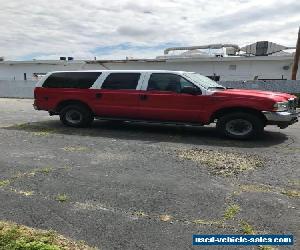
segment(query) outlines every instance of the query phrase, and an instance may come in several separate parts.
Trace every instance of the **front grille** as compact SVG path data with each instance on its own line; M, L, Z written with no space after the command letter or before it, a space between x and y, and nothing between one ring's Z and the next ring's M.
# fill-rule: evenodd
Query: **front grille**
M296 110L296 109L298 105L298 98L293 98L295 99L289 99L288 104L289 110Z

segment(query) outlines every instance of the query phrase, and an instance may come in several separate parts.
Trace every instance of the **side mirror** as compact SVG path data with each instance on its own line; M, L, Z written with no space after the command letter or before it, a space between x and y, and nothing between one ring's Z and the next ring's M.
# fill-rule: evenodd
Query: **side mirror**
M199 89L196 87L186 86L181 89L181 93L189 94L194 95L200 94L201 93L200 89Z

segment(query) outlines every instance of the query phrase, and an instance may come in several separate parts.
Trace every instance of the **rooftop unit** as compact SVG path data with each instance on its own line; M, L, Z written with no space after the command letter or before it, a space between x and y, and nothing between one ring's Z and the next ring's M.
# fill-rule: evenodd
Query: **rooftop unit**
M274 43L267 41L258 41L258 42L251 44L241 48L241 51L245 52L247 54L258 56L267 56L275 53L278 52L289 49L295 49L295 47L288 47L284 46Z
M190 57L211 57L234 56L247 56L251 55L256 56L267 56L285 50L291 49L295 49L295 47L289 47L280 45L272 42L266 41L258 41L258 42L245 46L241 48L235 44L212 44L196 46L172 47L164 50L164 55L156 58L172 58L181 57L185 58ZM171 55L168 53L172 51L185 51L178 55ZM206 53L212 50L222 50L223 52Z

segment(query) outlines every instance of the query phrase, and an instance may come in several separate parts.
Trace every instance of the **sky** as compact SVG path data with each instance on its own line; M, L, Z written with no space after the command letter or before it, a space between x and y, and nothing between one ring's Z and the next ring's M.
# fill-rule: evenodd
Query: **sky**
M267 40L287 46L295 46L300 22L300 0L277 1L273 0L231 0L227 1L215 0L102 0L0 0L0 55L11 60L57 59L61 56L71 56L77 59L123 59L127 56L137 58L152 58L163 54L163 50L168 47L181 46L201 45L213 43L234 43L240 46L263 40Z

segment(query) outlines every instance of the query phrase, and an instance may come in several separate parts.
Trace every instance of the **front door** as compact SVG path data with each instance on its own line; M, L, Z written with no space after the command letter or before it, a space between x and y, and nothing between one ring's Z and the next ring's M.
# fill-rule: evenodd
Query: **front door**
M147 89L141 92L139 110L139 115L142 119L151 120L167 121L190 122L201 122L201 115L205 110L205 96L202 96L199 88L181 76L173 73L152 73L148 82ZM199 89L199 93L196 95L181 93L181 89L185 86L194 87Z

